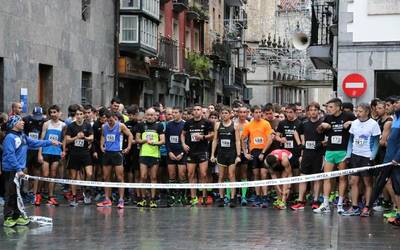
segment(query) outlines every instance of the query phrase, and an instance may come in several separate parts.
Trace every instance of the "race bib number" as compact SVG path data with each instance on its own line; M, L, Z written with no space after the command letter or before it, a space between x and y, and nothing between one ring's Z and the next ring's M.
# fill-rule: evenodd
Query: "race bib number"
M264 138L262 137L255 137L254 139L254 143L255 145L259 145L264 143Z
M288 141L284 144L284 148L291 149L295 146L294 145L293 141Z
M179 137L177 136L170 136L170 143L175 143L173 144L179 143Z
M191 141L193 142L197 142L200 141L196 139L196 135L201 135L198 133L191 133Z
M342 144L342 136L332 136L331 139L331 143L334 144Z
M311 150L315 149L316 143L315 141L306 141L305 146L306 149L311 149Z
M56 135L50 134L48 138L49 140L54 141L58 141L58 135Z
M230 140L228 139L222 139L221 142L221 147L230 147L231 143L230 145Z
M31 139L38 140L39 136L39 134L34 132L30 132L28 135Z
M149 141L153 141L153 137L152 134L146 134L146 140Z
M115 135L111 134L108 134L106 137L106 141L109 142L115 142Z
M76 139L74 142L74 146L77 147L84 147L84 140L80 139Z
M358 138L354 140L354 143L357 145L361 146L366 144L366 140L361 138Z

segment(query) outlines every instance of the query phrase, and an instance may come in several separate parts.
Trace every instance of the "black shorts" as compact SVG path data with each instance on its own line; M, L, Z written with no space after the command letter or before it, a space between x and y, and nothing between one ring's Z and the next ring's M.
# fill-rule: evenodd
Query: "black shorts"
M104 154L104 153L100 151L101 152L97 152L97 154L98 158L96 160L93 156L92 159L92 163L95 165L101 165L103 164Z
M241 159L241 162L238 164L243 165L247 165L249 161L245 156L244 153L241 153L241 157L240 155Z
M38 161L38 151L36 150L29 150L27 154L27 165L28 167L37 168L41 168L42 164L41 165Z
M166 155L161 155L160 157L160 161L159 166L165 168L167 167L167 158L170 158Z
M300 170L301 173L306 175L313 174L322 173L323 165L323 154L312 152L309 153L304 151L303 156L301 163Z
M266 168L265 163L264 165L264 160L266 155L264 155L264 157L261 161L259 158L260 153L261 155L262 150L260 149L253 149L250 154L251 154L252 158L253 159L249 160L249 167L251 167L253 169Z
M47 164L51 165L55 162L59 162L61 160L61 156L55 155L53 155L43 154L43 161L49 163Z
M185 154L184 154L181 160L178 160L180 161L170 159L170 157L167 157L167 164L170 165L186 165L187 161L187 158ZM175 156L179 155L179 153L174 153Z
M93 162L91 157L90 154L72 155L71 153L68 158L67 164L67 168L69 169L80 170L88 166L91 166Z
M370 158L356 155L355 154L351 154L350 163L350 168L356 168L368 166L371 166L371 162ZM356 176L364 177L373 176L374 172L375 171L369 170L365 171L359 172L351 175Z
M160 158L151 157L145 156L140 156L139 160L140 164L146 165L147 167L151 167L155 165L159 165L160 161Z
M195 164L199 164L208 161L208 153L206 152L202 153L189 153L187 157L187 162L190 163Z
M217 164L223 166L229 166L234 164L236 159L236 155L235 151L232 155L232 153L220 152L217 157Z
M103 166L122 166L123 164L123 154L120 152L106 152L104 153L103 162Z

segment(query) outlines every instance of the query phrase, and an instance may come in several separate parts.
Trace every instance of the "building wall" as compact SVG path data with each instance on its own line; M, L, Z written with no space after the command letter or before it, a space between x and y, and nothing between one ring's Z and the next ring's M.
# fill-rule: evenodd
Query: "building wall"
M376 90L375 75L375 70L400 70L400 33L399 29L393 29L393 27L397 27L396 23L400 21L400 11L396 14L368 15L368 11L371 13L383 10L378 5L372 5L380 8L375 9L370 6L368 10L368 4L373 4L378 1L352 0L340 1L339 26L338 67L338 95L346 101L350 101L350 98L345 95L342 88L342 83L345 77L351 73L358 73L362 75L366 78L368 86L365 94L356 100L357 103L364 102L368 102L375 97ZM385 31L385 36L380 36L380 31L375 29L377 28L384 30L389 26L391 31ZM367 24L378 20L379 27ZM397 6L392 0L393 8ZM364 24L368 29L362 27Z
M38 81L39 77L38 64L44 64L53 66L53 100L48 101L60 105L65 113L67 105L81 102L81 71L92 72L92 104L97 105L109 102L112 96L114 69L114 1L104 0L91 1L90 8L90 17L88 21L82 21L82 0L54 0L50 1L40 0L33 0L15 1L1 0L0 5L0 55L4 60L4 102L6 107L10 106L11 102L19 100L20 88L28 88L28 110L32 109L34 104L38 102Z

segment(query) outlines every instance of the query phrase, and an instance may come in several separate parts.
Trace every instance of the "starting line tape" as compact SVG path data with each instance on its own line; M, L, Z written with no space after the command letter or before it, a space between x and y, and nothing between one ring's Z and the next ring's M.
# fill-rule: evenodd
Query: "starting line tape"
M94 187L124 188L153 189L206 189L229 188L256 187L292 184L326 179L349 175L365 171L380 168L394 164L390 162L384 164L348 169L329 172L316 174L307 175L292 177L273 179L253 181L237 182L209 183L187 183L181 184L167 183L169 184L161 183L127 183L109 182L87 181L66 179L50 178L26 175L22 178L27 180L29 179L64 184Z

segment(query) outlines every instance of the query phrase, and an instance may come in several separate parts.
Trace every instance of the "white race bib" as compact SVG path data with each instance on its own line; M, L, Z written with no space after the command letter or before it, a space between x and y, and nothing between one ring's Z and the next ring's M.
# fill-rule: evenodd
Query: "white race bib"
M357 145L362 146L366 144L366 140L361 138L356 138L355 140L354 138L354 143Z
M175 143L173 144L179 143L179 137L177 136L170 136L169 140L170 138L170 143Z
M222 139L221 142L221 147L230 147L231 143L230 145L230 140L228 139Z
M199 140L196 140L196 135L201 135L198 133L191 133L191 140L192 142L196 142Z
M342 144L342 136L332 136L331 139L331 143L334 144Z
M28 135L31 139L38 140L39 136L39 133L34 132L30 132Z
M115 135L113 134L108 134L106 137L106 141L109 142L115 142Z
M255 137L254 139L254 143L255 145L259 145L264 143L264 138L262 137Z
M311 150L315 149L316 143L315 141L306 141L305 144L305 148L307 149L311 149Z
M294 146L294 145L293 141L288 141L284 144L284 148L288 149L292 149Z
M74 142L74 146L77 147L84 147L84 140L82 139L76 139Z
M50 134L48 138L49 140L54 141L58 141L58 135Z

